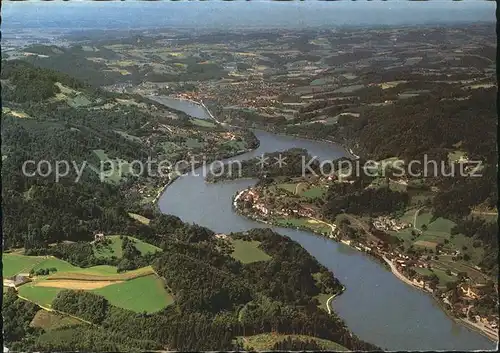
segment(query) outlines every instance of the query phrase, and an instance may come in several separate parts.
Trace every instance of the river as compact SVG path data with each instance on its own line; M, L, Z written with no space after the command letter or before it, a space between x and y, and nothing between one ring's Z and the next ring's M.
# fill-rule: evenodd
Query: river
M344 319L349 328L362 339L389 350L471 350L494 349L495 344L480 334L456 323L443 312L431 296L402 282L383 266L370 257L347 246L309 232L271 226L276 232L288 236L299 243L321 263L331 270L346 287L346 291L332 302L332 309ZM209 228L216 232L235 232L269 226L244 218L232 210L232 198L236 192L254 184L256 180L243 180L227 181L215 184L206 184L200 168L194 172L179 178L168 187L159 199L160 210L164 213L176 215L186 222L196 223ZM240 160L249 159L267 152L281 151L294 147L306 148L311 155L323 159L332 159L347 155L346 151L338 145L273 134L262 131L254 131L261 144L258 149L227 160ZM188 113L193 107L187 102L184 110L183 101L177 101L174 108Z

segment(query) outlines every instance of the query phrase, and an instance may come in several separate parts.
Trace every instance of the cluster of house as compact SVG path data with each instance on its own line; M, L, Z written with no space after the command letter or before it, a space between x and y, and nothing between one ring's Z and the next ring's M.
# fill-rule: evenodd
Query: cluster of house
M197 101L199 100L198 95L194 92L185 92L181 93L177 93L175 96L175 98L176 98L193 101Z
M353 247L360 251L364 251L387 258L391 262L395 265L398 270L404 273L409 268L430 268L430 265L421 258L417 258L392 251L387 251L382 248L381 243L374 243L364 244L354 240L338 238L339 233L334 231L329 237L340 240L340 242ZM249 189L242 192L235 198L235 203L241 196L241 199L252 203L252 208L258 211L262 215L268 216L270 212L263 203L259 202L260 196L256 191ZM382 230L396 230L411 227L411 224L397 221L388 217L380 217L374 222L374 226ZM481 293L480 285L474 286L468 283L463 283L459 287L463 299L472 301L481 298ZM415 285L429 292L433 293L434 291L429 282L421 275L418 274L413 278L408 279ZM498 329L498 318L488 318L475 315L474 320L481 323L486 327L495 331ZM312 210L300 208L301 210L282 210L275 212L282 215L301 214L307 218ZM445 295L442 299L444 303L452 305ZM454 307L454 310L467 310L467 307ZM452 271L450 275L458 276L458 273ZM464 312L465 316L468 313Z
M373 222L373 226L377 229L383 231L399 231L403 229L408 228L412 226L410 223L403 222L393 218L386 216L381 216L376 218Z
M97 243L105 241L106 238L104 234L102 233L98 233L94 234L94 241L90 242L96 244Z
M244 202L248 202L252 205L252 209L258 212L260 215L265 216L275 215L280 216L291 216L308 217L306 218L314 217L314 212L311 208L303 207L299 205L295 206L297 208L290 208L284 207L280 209L271 210L266 206L264 202L259 202L260 198L259 193L252 189L247 189L240 193L234 200L234 205L236 208L237 204L240 199Z
M9 287L16 288L26 283L31 281L29 273L20 273L16 275L8 278L4 278L3 281L3 286L5 287Z
M221 134L224 139L230 140L232 141L237 139L236 135L234 133L230 132L225 132Z
M234 206L237 207L237 204L239 200L252 204L252 209L256 210L263 215L268 216L269 212L268 208L264 205L265 204L257 201L260 199L260 195L252 189L247 189L242 191L234 198Z
M245 81L246 82L236 82L233 84L225 86L226 91L224 95L225 100L225 105L237 105L241 107L254 108L260 108L277 103L278 102L277 97L280 93L283 93L283 85L279 86L270 82L262 81L253 81L249 82ZM213 99L218 97L211 97L212 93L205 96L208 99ZM213 95L219 93L218 96L220 96L220 92L215 92L214 90Z

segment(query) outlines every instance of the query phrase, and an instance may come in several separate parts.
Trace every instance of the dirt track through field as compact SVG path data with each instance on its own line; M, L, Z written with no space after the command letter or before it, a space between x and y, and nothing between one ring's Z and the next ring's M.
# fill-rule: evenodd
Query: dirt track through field
M121 283L124 281L93 281L71 280L51 280L49 281L42 281L35 284L35 286L60 288L80 290L89 290L101 288L113 284Z

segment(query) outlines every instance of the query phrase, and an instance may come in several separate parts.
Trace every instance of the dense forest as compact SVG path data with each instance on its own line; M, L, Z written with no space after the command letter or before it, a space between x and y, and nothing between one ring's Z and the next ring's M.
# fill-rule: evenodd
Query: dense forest
M284 121L282 126L275 126L270 129L313 138L321 138L344 142L351 146L357 146L356 150L367 159L381 159L397 156L407 161L422 158L425 153L435 155L437 150L445 153L456 148L453 146L460 142L461 147L472 159L476 158L492 164L496 163L497 154L492 147L496 145L497 122L494 105L496 90L492 88L481 88L473 90L460 90L449 84L437 84L430 81L419 83L412 82L410 88L414 90L429 90L417 96L405 99L397 99L399 92L404 91L404 85L400 85L396 88L382 89L376 86L365 87L357 91L355 97L346 97L346 104L342 101L333 103L327 101L328 97L317 94L316 101L300 108L298 117L291 121ZM355 112L361 113L358 118L343 116L339 117L337 124L326 125L321 123L298 124L312 121L316 117L322 115L333 116L344 111L354 111L348 107L356 103ZM393 101L392 104L373 106L370 102ZM379 79L379 81L396 81L398 77ZM467 128L472 118L474 122L474 129ZM402 75L399 79L410 80L408 76ZM463 100L450 98L468 98ZM250 122L259 122L250 118Z
M60 292L51 305L54 310L79 317L93 324L44 333L27 326L37 311L37 306L17 298L10 290L4 300L4 312L8 321L16 313L11 325L6 326L6 342L12 346L30 350L42 349L69 350L75 339L64 340L60 337L78 334L86 338L75 346L90 350L103 351L116 349L125 350L176 349L181 350L238 349L234 340L236 336L273 332L288 334L301 334L330 340L354 350L376 349L376 347L362 341L350 333L341 319L334 314L327 314L313 297L320 293L339 293L342 289L341 285L332 274L297 243L270 230L255 229L244 233L231 234L233 239L259 240L261 249L273 257L270 261L243 264L229 256L229 248L214 237L194 241L180 240L172 234L164 236L161 255L151 262L157 273L163 277L175 295L175 304L155 314L137 314L111 305L105 298L89 292L64 290ZM159 223L190 227L173 217L165 216ZM106 340L97 339L107 333Z
M12 60L2 62L2 84L3 106L11 109L2 111L2 189L3 229L6 248L23 247L28 251L45 248L48 244L64 241L90 241L96 232L113 233L117 234L135 232L137 227L126 213L132 209L142 209L124 197L127 187L136 181L138 177L128 176L127 181L119 185L101 182L100 177L91 167L99 168L101 161L93 151L100 150L106 151L107 157L129 161L136 160L144 162L150 157L154 158L159 152L133 139L120 137L115 131L122 131L139 136L145 133L139 127L154 121L175 125L180 123L175 120L151 114L134 106L117 106L111 110L93 109L94 104L104 104L115 96L56 71L37 68L25 62ZM25 161L38 161L46 160L51 165L41 164L40 173L47 173L55 168L58 161L66 161L70 164L69 173L56 182L54 172L43 178L39 173L29 177L23 174L22 167ZM67 88L76 89L90 99L90 106L80 107L70 106L54 99L60 92L59 83ZM258 143L252 133L247 133L243 135L253 144ZM20 118L10 111L26 113L29 118ZM76 183L77 173L75 166L82 169L81 177ZM37 167L31 164L27 171L31 174ZM95 263L89 256L86 262ZM84 255L74 255L84 259Z
M281 152L264 153L262 156L247 160L244 160L239 163L227 164L214 171L205 178L210 182L215 182L227 179L248 178L270 178L280 176L286 176L290 177L297 176L301 176L303 172L310 173L310 170L319 174L320 170L320 162L309 155L306 150L298 148L294 148ZM328 164L323 170L328 174ZM308 169L302 166L308 165Z
M343 213L347 213L359 215L366 215L373 216L391 213L398 210L402 210L407 206L409 199L408 194L403 192L393 191L388 188L382 188L378 189L370 188L343 195L339 193L334 188L329 188L325 204L323 208L323 213L327 219L335 220L336 215Z

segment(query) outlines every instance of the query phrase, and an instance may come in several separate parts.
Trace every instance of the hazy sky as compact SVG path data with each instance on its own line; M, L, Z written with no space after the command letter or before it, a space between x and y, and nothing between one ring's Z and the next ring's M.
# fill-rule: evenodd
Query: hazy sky
M465 0L460 2L449 0L409 1L405 0L371 1L366 0L329 2L311 0L307 1L279 2L260 0L227 2L214 0L208 1L146 1L113 1L109 2L79 1L72 0L67 2L57 1L47 2L38 0L22 2L2 2L2 28L8 28L130 28L181 27L217 28L234 27L306 27L350 25L411 25L429 23L476 22L495 21L495 2L480 0Z

